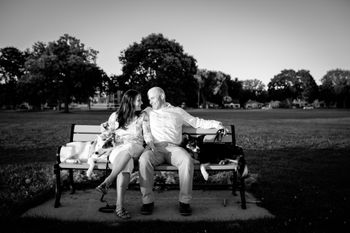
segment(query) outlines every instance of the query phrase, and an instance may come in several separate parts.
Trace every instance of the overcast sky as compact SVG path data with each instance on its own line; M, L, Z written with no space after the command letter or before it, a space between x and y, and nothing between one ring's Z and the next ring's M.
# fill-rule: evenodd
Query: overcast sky
M21 50L32 47L36 41L48 42L57 40L66 33L79 39L88 47L99 51L97 63L108 75L121 73L121 65L118 59L120 52L134 42L140 42L142 38L152 33L161 33L168 39L175 40L183 46L185 52L196 59L198 67L210 70L221 71L239 80L258 79L266 84L283 69L308 70L318 83L328 70L339 68L350 70L350 0L169 0L21 0L0 0L0 48L13 46Z

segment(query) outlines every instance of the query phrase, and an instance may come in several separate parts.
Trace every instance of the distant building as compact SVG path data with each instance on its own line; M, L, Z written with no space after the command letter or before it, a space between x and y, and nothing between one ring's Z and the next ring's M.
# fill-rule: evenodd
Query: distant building
M115 109L118 107L121 100L121 91L117 91L117 93L106 94L105 92L96 92L96 93L92 99L91 97L90 104L91 109Z
M231 102L232 103L225 103L224 106L226 108L239 109L240 108L240 104L239 103L235 103Z
M300 99L294 99L292 103L292 106L295 108L301 108L305 107L308 103L304 100Z
M238 100L237 99L233 99L229 96L225 96L223 99L223 104L225 108L239 109L240 108L240 104Z
M248 109L260 109L263 105L264 104L253 100L248 100L245 105L245 108Z
M326 105L325 101L320 101L317 99L311 104L316 108L322 108L326 107Z
M215 109L219 108L219 105L208 101L206 101L205 109L206 107L207 109L210 108L215 108Z
M281 102L277 100L278 101L271 101L269 102L269 106L272 108L279 108L281 103Z

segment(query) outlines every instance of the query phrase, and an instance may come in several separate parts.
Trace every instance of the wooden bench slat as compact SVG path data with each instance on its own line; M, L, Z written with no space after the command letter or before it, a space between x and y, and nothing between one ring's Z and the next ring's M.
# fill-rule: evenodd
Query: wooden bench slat
M99 134L100 132L100 125L74 125L74 133L82 133Z
M224 171L231 171L237 168L236 164L221 165L217 164L211 164L206 167L206 170ZM161 165L156 166L154 170L157 171L178 171L177 167L170 165L163 164ZM200 170L200 166L199 164L195 164L194 167L195 170Z
M65 169L78 169L87 170L89 168L89 164L85 163L61 163L59 164L60 168ZM96 163L95 165L95 169L97 169L102 170L106 168L106 163ZM110 164L109 163L109 168L111 168Z
M217 131L218 130L214 128L210 129L196 128L194 128L190 126L185 126L182 128L183 132L183 133L194 134L198 135L202 134L211 135L215 135ZM228 134L231 134L231 130L228 128L229 131Z
M215 135L207 135L209 136L205 136L203 141L206 142L214 142ZM225 135L227 136L223 137L221 142L231 143L232 142L232 138L231 135Z
M72 132L73 134L72 141L91 141L95 140L96 136L96 135L100 134L100 126L98 125L74 125L73 131ZM211 142L214 140L217 130L218 129L211 129L193 128L189 126L184 126L183 129L183 133L186 133L196 135L202 135L202 134L206 135L204 139L205 142ZM223 139L222 141L225 142L232 142L231 132L229 132Z
M76 132L73 136L72 141L84 141L82 142L88 141L92 141L96 139L96 135L100 134L99 133L93 134L94 133L88 134L76 134ZM216 135L209 135L204 137L204 142L212 142L214 140L215 136ZM222 142L232 142L232 137L230 135L226 135L222 140Z
M93 134L98 133L96 134L100 133L100 126L98 125L74 125L74 133L91 133ZM197 134L198 135L202 134L211 135L209 134L215 135L217 131L217 129L211 129L195 128L188 126L184 126L183 129L183 133L193 134ZM229 130L228 134L231 134L230 129L227 130Z
M93 141L97 138L96 137L99 133L95 134L74 134L72 140L73 142L77 142L81 141L84 142L89 141Z
M234 163L232 164L223 165L215 164L211 164L207 166L206 170L225 171L232 170L236 169L236 164ZM59 166L63 169L76 169L87 170L90 166L86 163L60 163ZM154 171L178 171L177 167L170 165L165 164L161 164L161 165L155 167ZM97 169L102 170L106 168L106 163L96 163L94 169ZM195 171L200 169L200 165L195 163L194 167ZM109 162L108 166L111 170L113 168Z
M98 125L74 125L74 132L77 133L100 133L100 126ZM183 133L194 134L207 134L207 135L211 134L215 135L217 131L217 129L211 129L195 128L188 126L184 126L183 129ZM231 133L230 131L229 134Z

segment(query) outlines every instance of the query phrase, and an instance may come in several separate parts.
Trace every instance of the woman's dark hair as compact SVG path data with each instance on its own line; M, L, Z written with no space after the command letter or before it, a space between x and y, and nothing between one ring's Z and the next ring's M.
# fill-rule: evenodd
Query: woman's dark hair
M135 116L139 116L139 115L141 111L136 111L135 108L134 104L137 97L137 96L141 94L135 90L131 89L127 91L126 91L122 98L120 107L118 111L117 112L117 122L119 123L119 127L117 128L125 128L125 127Z

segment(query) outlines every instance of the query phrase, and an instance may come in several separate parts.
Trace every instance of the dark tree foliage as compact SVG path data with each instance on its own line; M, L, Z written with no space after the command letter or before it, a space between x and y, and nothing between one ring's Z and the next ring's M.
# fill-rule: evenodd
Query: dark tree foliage
M198 92L199 100L199 104L204 106L209 102L214 103L220 106L223 106L225 97L230 96L230 97L238 100L239 95L242 87L238 80L231 80L230 76L221 72L215 71L211 71L204 69L199 69L196 75L196 78L199 84L199 94Z
M320 99L324 100L328 106L333 105L340 108L350 108L350 70L334 69L336 70L329 70L326 74L321 80L322 83L320 87Z
M197 102L197 91L198 85L194 76L197 71L196 60L191 56L185 53L182 46L174 40L170 40L166 38L161 34L152 34L142 39L140 43L134 43L122 52L119 59L123 66L122 68L123 74L118 77L118 84L120 89L124 91L131 88L139 90L143 94L144 100L148 89L154 86L162 87L165 90L167 101L175 105L180 105L183 101L189 106L196 106Z
M314 100L318 98L318 86L309 71L305 70L299 70L296 74L296 75L298 82L298 98L307 101L308 103L312 103Z
M280 73L272 78L268 85L268 91L269 95L272 100L278 100L282 101L287 99L292 100L298 97L298 86L297 82L296 73L295 71L290 69L291 70L284 70Z
M102 84L108 79L104 72L96 65L96 59L97 51L85 48L85 45L75 38L66 34L55 41L51 42L47 45L40 42L35 44L25 64L26 72L21 84L23 90L31 90L25 93L30 103L36 106L49 102L54 102L57 104L64 103L65 109L65 113L69 111L68 106L73 100L77 102L85 102L94 95L96 90L103 88Z
M17 105L22 101L21 95L19 95L18 90L18 80L23 76L24 70L24 65L26 58L27 54L13 47L6 47L1 49L0 50L0 106L4 105L13 108Z

